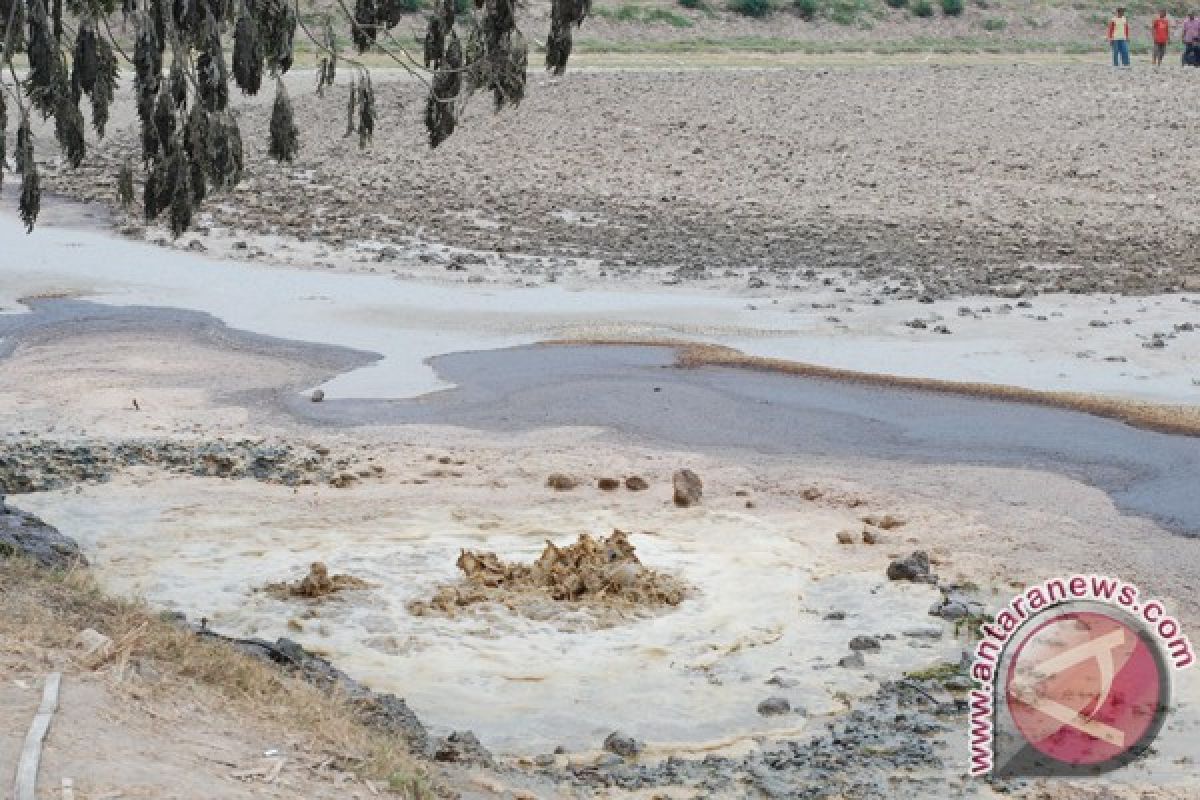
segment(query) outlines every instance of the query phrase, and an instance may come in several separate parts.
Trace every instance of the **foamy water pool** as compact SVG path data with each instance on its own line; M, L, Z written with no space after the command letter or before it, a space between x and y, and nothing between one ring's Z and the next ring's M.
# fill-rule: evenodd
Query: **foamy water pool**
M486 745L502 753L538 753L560 745L574 751L593 749L614 729L628 730L662 753L733 747L755 735L793 733L807 725L804 713L764 718L755 709L764 698L780 694L811 716L843 708L839 693L866 694L885 676L959 657L956 641L906 637L903 630L939 627L927 613L937 591L927 586L887 582L880 572L843 574L833 571L826 550L838 523L833 513L818 510L765 516L699 509L638 513L635 525L619 511L533 508L494 509L465 505L415 506L378 486L332 493L209 479L133 477L109 483L21 497L19 504L82 542L105 586L189 614L224 632L265 637L291 636L377 689L397 692L435 730L472 728ZM501 612L447 617L410 615L404 606L454 576L459 548L491 549L508 559L534 559L547 538L563 544L583 532L606 534L616 527L628 530L644 564L680 575L695 589L678 609L606 629L566 631L556 620L533 620ZM286 601L253 590L269 581L296 578L315 560L372 582L373 588L314 606ZM885 636L881 653L868 653L866 670L836 667L857 634ZM844 622L822 619L830 610L845 612Z

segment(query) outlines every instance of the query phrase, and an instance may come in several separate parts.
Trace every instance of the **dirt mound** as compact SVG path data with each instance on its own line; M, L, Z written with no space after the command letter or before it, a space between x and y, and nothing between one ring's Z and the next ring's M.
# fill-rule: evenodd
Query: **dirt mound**
M439 586L431 599L410 602L408 610L417 615L432 613L454 614L464 608L478 604L499 604L516 613L539 617L545 616L545 601L550 600L566 608L583 607L598 612L598 622L616 622L608 612L644 611L676 606L685 598L688 589L680 579L646 568L638 558L626 532L615 530L610 537L598 539L584 533L570 546L560 547L549 541L538 559L531 564L506 562L494 553L463 550L456 562L464 577L458 583Z
M342 574L330 575L327 566L322 562L313 562L310 566L308 574L298 581L270 583L261 590L284 599L299 597L303 598L318 599L346 590L368 588L370 584L358 578Z

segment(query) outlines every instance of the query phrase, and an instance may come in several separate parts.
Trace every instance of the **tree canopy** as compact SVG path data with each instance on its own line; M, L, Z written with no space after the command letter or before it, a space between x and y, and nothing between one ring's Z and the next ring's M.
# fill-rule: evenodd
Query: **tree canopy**
M270 157L288 163L298 155L299 132L282 76L293 67L297 32L310 43L316 55L317 92L323 93L336 82L339 67L348 68L347 133L357 132L359 147L370 143L376 123L375 95L368 66L359 56L372 51L384 54L428 87L423 117L431 148L452 135L464 104L478 91L491 92L496 111L520 103L525 93L528 47L516 21L517 0L477 0L461 14L456 0L433 0L419 60L392 32L415 0L348 0L334 0L330 10L305 22L297 0L121 0L55 0L0 0L0 186L6 169L8 113L15 114L14 167L21 177L19 212L28 231L32 231L39 212L41 190L30 124L32 114L51 121L65 161L74 168L86 157L84 98L97 136L104 137L122 65L132 69L132 85L140 127L141 169L144 175L142 206L147 221L164 217L176 237L190 226L194 210L210 195L238 184L243 166L242 134L230 106L230 80L244 95L257 95L267 79L276 85L268 133ZM565 70L572 47L572 28L579 26L590 11L590 0L553 0L545 63L557 75ZM116 174L117 197L126 207L135 204L134 165L127 160ZM116 37L112 21L118 14L131 36ZM22 52L28 61L24 76L19 75L14 57ZM350 53L341 49L339 32L353 44Z

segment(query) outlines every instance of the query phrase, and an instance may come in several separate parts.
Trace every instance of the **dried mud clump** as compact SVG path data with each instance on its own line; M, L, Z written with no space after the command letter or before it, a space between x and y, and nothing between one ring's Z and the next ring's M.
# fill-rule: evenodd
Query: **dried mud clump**
M408 610L417 615L436 613L453 615L466 608L480 604L500 605L515 613L539 618L547 616L547 600L561 609L580 608L595 611L599 624L614 624L622 612L641 612L677 606L686 597L687 587L679 579L646 568L638 558L626 532L615 530L610 537L598 539L584 533L570 546L560 547L548 541L540 557L531 564L505 562L494 553L463 550L456 563L464 575L459 582L438 587L432 599L413 601Z
M263 591L284 599L297 598L320 599L347 590L368 588L370 584L358 578L342 574L331 575L323 562L314 562L310 566L308 574L298 581L273 583L264 587Z

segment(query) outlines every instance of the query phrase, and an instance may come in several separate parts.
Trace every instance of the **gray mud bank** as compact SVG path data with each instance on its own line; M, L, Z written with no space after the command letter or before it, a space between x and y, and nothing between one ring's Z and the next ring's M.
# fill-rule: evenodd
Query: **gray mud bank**
M1200 537L1200 438L1151 432L1088 414L1006 401L874 386L735 368L677 369L672 347L542 345L448 355L432 360L438 374L458 387L411 401L344 400L315 404L289 399L288 409L316 422L385 424L432 423L505 431L551 426L592 426L610 429L621 435L668 446L741 451L792 458L811 456L884 460L903 470L905 464L954 464L1041 469L1065 474L1106 491L1121 511L1154 518L1175 532Z
M735 368L677 369L673 348L660 346L535 345L498 350L459 353L433 358L432 365L455 389L406 400L330 399L314 404L298 393L301 384L233 395L237 402L258 412L274 406L311 425L326 426L441 424L496 431L516 431L555 426L589 426L612 430L614 435L665 446L750 453L788 458L821 457L867 459L893 464L898 472L912 464L969 465L1039 469L1065 474L1105 491L1122 512L1151 517L1177 533L1200 537L1200 438L1151 432L1087 414L1008 401L877 386ZM231 329L210 315L172 309L110 306L74 300L36 300L29 314L0 314L0 359L20 343L95 332L139 330L189 335L217 345L286 357L305 367L306 381L323 374L328 377L375 362L378 355L335 346L283 340Z

